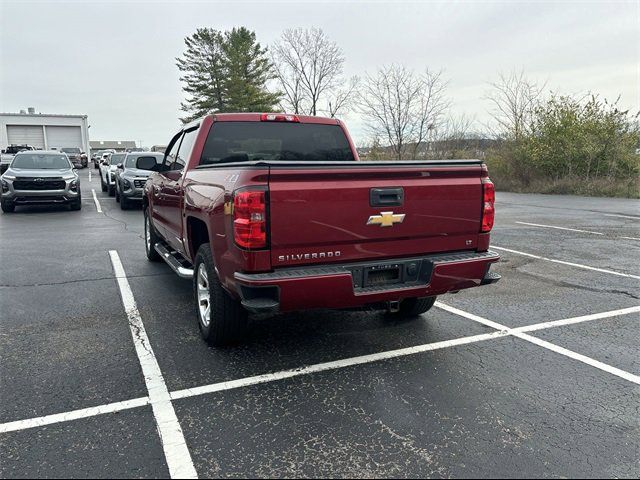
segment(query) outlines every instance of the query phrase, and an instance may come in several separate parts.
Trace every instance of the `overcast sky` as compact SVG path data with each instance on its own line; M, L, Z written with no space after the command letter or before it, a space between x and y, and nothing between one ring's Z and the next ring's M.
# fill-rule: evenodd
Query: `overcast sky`
M88 114L92 140L135 140L146 145L165 144L179 125L179 105L183 97L174 58L184 51L184 38L201 26L225 30L239 25L254 30L263 46L271 44L285 28L319 26L345 51L345 75L373 72L382 64L401 63L413 69L443 69L450 82L448 92L453 102L452 114L474 117L478 125L488 121L487 83L496 79L498 72L523 69L530 78L548 82L549 89L563 93L595 92L611 100L621 95L621 106L640 111L640 2L494 2L490 1L442 2L423 1L409 2L273 2L171 2L57 1L41 2L0 0L0 111L13 112L33 106L40 113ZM361 118L353 113L345 117L357 144L366 144Z

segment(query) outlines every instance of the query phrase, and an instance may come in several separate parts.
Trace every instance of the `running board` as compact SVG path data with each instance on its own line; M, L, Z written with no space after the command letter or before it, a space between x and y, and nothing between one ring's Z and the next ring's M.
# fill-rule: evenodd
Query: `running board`
M194 270L185 266L179 259L177 256L179 255L177 252L169 250L165 244L159 242L154 245L154 248L158 253L175 273L182 278L187 279L192 279L194 274Z

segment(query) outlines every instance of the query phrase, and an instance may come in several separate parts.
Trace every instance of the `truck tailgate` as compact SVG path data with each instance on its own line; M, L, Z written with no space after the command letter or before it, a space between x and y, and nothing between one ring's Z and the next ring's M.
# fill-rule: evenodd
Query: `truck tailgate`
M472 250L476 248L481 227L482 193L480 162L471 161L467 163L436 164L407 162L412 164L351 164L347 166L271 166L269 175L270 233L272 264L275 268L284 266L390 258L450 251Z

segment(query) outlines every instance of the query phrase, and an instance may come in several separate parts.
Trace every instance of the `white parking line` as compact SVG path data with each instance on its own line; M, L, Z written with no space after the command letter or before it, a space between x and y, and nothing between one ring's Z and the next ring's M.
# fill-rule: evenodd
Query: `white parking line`
M527 334L514 332L513 335L521 339L537 345L541 347L555 352L583 363L624 379L635 384L640 385L640 376L633 374L604 363L594 359L578 353L559 346Z
M517 221L514 223L524 225L544 228L548 228L562 230L591 234L598 235L604 235L604 233L590 231L570 228L564 227L555 226L540 224L524 222Z
M520 255L551 262L580 268L623 277L632 278L640 280L640 276L599 268L584 265L540 256L507 248L491 245L491 249L501 250L504 251Z
M91 189L95 205L98 213L102 213L102 211L101 206L99 202L96 194L95 189Z
M92 174L90 170L88 173L88 179L90 183L92 180Z
M234 389L247 386L276 381L293 377L364 364L446 348L484 341L503 336L503 332L494 332L488 334L484 334L427 344L389 351L332 361L279 372L266 374L230 381L226 381L199 387L182 390L170 393L172 400L185 398Z
M169 394L172 400L186 398L290 378L297 376L358 365L420 353L469 344L510 336L525 335L524 332L540 330L601 319L611 318L640 312L640 306L547 322L512 329L479 316L436 302L436 306L449 312L484 324L500 331L417 346L306 366L301 368L293 369L218 383L176 391ZM0 432L22 430L48 424L59 423L119 411L149 404L148 397L136 399L70 412L0 424Z
M565 319L535 324L511 329L514 331L523 333L576 324L591 321L608 318L626 315L634 313L640 313L640 306L636 306L627 308L576 317Z
M436 301L435 306L449 312L477 322L498 330L503 334L513 336L581 362L629 381L634 383L640 385L640 376L635 375L599 361L545 341L527 334L523 333L524 329L513 329L495 322L441 303ZM592 316L583 316L581 321L590 321ZM632 307L626 314L636 312L638 307ZM557 322L544 322L548 325L546 328ZM576 320L581 317L575 317L572 323L580 323ZM620 313L614 314L615 310L610 317L619 316ZM536 330L535 326L528 331ZM537 328L538 331L543 328Z
M123 267L117 251L111 249L109 253L120 291L122 301L128 320L137 355L140 363L149 395L149 401L152 407L158 430L171 478L197 478L197 474L181 428L171 401L170 396L159 366L149 340Z
M629 219L640 220L640 217L638 216L633 216L617 214L604 214L605 216L614 217L626 218Z
M537 227L554 229L570 231L584 233L598 235L605 235L604 233L584 230L565 227L554 226L548 225L517 221L514 223L518 224ZM640 240L640 238L623 236L615 237L616 238L626 239L633 240Z
M22 430L54 424L111 413L119 412L125 410L144 406L149 404L149 397L139 398L92 407L34 418L0 424L0 433L4 433Z

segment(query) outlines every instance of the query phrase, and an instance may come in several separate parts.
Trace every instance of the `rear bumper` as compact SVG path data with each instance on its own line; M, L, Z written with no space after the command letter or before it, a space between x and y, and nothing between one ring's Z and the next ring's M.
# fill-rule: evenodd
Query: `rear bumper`
M501 258L496 252L464 252L433 255L409 259L396 259L383 261L300 268L281 269L271 273L248 274L236 273L235 278L243 305L249 310L257 312L291 311L319 308L354 308L400 300L413 297L426 297L497 282L501 276L489 271L490 265ZM401 270L416 264L419 273L403 282L376 286L362 286L362 272L372 266L400 265Z

